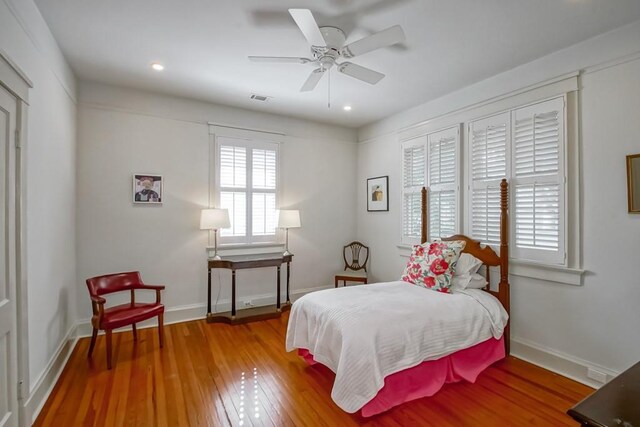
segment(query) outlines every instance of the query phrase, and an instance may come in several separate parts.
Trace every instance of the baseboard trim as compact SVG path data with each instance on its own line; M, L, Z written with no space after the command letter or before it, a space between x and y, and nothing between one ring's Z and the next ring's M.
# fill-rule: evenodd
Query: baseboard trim
M202 319L206 317L206 303L195 304L166 308L165 313L165 323L166 325ZM274 303L275 299L275 294L258 294L244 297L237 301L237 309L241 309L243 300L252 300L253 307L266 306ZM90 319L83 319L77 323L77 338L90 337L92 333L92 327L90 323ZM317 291L332 288L333 286L327 285L316 287L293 290L290 294L291 299L294 301L306 294ZM218 301L213 311L216 312L225 312L231 310L231 301L228 299ZM150 320L137 324L138 329L153 327L157 325L155 318ZM113 332L121 332L131 330L131 328L127 327ZM282 302L285 301L286 296L282 294Z
M511 337L511 354L515 357L531 363L596 389L600 388L604 383L596 381L588 377L588 372L590 368L606 375L606 382L608 382L620 373L607 368L587 361L549 348L524 339Z
M29 395L20 406L22 411L21 420L28 420L28 425L32 425L42 409L59 378L70 357L77 342L76 331L78 325L73 325L68 331L64 338L46 367L39 377L32 389L30 390Z

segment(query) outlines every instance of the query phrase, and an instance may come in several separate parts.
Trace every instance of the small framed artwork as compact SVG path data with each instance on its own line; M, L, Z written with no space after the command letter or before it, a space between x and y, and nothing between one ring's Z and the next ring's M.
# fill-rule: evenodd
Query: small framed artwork
M162 204L162 188L163 184L161 175L145 174L134 174L133 179L133 202L143 204Z
M367 179L367 211L371 212L380 211L389 211L388 184L388 176L381 176Z

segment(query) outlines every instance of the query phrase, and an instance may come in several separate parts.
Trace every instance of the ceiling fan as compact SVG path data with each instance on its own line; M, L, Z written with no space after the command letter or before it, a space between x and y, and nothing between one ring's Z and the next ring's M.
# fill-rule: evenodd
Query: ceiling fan
M345 46L346 35L341 29L329 26L319 27L310 10L306 9L289 9L290 14L311 46L312 58L294 57L249 56L250 61L263 62L296 63L305 64L309 63L318 64L318 68L314 69L301 88L301 92L311 91L315 88L325 73L335 65L337 67L337 71L370 84L377 84L385 75L365 67L349 62L338 62L340 58L349 59L380 48L393 45L405 41L405 34L400 26L396 25L356 41Z

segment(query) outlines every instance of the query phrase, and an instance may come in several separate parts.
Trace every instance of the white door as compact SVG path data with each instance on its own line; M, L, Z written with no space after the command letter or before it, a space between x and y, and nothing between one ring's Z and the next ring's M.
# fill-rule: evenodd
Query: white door
M16 282L16 264L15 203L15 147L17 99L0 85L0 237L0 390L0 427L13 427L18 425L17 376L17 353Z

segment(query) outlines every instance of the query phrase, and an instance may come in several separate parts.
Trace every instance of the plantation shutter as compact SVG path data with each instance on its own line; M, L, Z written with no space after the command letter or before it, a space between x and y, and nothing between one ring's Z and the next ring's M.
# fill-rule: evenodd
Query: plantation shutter
M428 135L429 162L428 175L429 199L428 214L428 236L430 240L437 238L447 237L455 234L458 227L457 203L458 197L458 160L460 128L458 126Z
M420 243L421 233L421 190L426 181L426 137L421 137L406 141L402 145L403 160L402 177L403 186L402 193L402 243L413 244Z
M222 241L228 243L249 243L275 241L276 224L278 157L278 144L264 141L223 136L216 136L216 194L219 208L229 209L231 227L219 230Z
M513 214L515 225L514 234L515 244L513 255L519 258L560 264L564 262L563 214L564 208L564 166L563 158L564 136L564 98L558 98L512 111L513 129L513 172L512 187L515 194Z
M252 207L252 234L255 236L275 235L276 229L276 165L277 153L275 149L271 150L263 149L252 149L252 178L253 184Z
M508 175L508 166L507 161L510 144L510 113L501 114L469 123L470 157L470 175L471 179L470 198L470 213L471 235L486 244L500 244L500 181Z
M243 147L225 144L233 143L233 140L229 139L219 146L220 179L220 208L229 210L231 226L230 228L220 230L220 236L228 236L241 237L246 236L246 214L247 196L246 192L247 182L247 149Z

